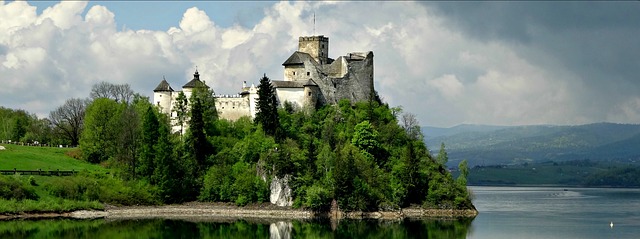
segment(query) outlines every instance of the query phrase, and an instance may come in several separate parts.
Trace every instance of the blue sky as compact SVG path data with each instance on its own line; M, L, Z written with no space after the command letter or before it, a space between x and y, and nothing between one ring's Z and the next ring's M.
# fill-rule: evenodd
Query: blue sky
M151 30L166 30L171 27L175 27L182 17L182 14L189 8L196 7L207 12L210 18L217 24L224 27L228 27L236 24L246 27L251 27L264 17L264 8L268 6L273 5L274 1L89 1L84 14L94 5L101 5L105 6L115 14L115 18L118 28L125 27L134 30L146 29ZM38 13L41 14L43 10L58 3L60 1L27 1L32 5L37 6Z
M282 80L282 63L296 50L299 36L322 35L329 37L329 57L336 58L351 52L374 51L375 87L381 97L392 106L401 106L407 112L414 113L422 125L449 127L459 124L517 125L544 124L572 125L599 122L640 123L640 14L640 1L626 2L479 2L383 1L376 2L354 1L229 2L213 1L176 2L172 1L106 1L18 2L0 1L0 106L26 110L43 118L69 98L87 98L92 85L104 81L119 84L130 84L135 91L148 96L164 76L175 89L188 81L197 66L202 78L219 94L236 94L244 81L255 84L264 73L274 80ZM313 26L314 13L317 20Z

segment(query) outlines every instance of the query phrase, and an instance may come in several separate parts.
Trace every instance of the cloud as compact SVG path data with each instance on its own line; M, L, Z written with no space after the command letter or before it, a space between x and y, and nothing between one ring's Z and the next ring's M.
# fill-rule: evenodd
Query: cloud
M383 2L372 4L357 2L278 2L264 9L264 15L252 26L235 25L223 27L215 22L215 15L195 7L187 8L180 21L166 31L117 29L115 12L110 11L108 3L93 6L85 12L87 2L61 2L37 14L36 9L26 2L15 1L7 3L0 2L0 95L2 106L24 109L44 117L67 98L88 96L91 85L103 81L130 84L134 90L147 96L164 76L176 90L189 80L196 66L202 77L218 94L236 94L244 81L255 84L263 73L275 80L282 80L282 62L297 48L299 36L324 35L330 37L329 56L334 58L356 51L373 51L375 55L375 85L381 96L393 106L402 105L405 110L416 114L423 125L450 126L462 123L517 125L522 124L577 124L604 121L640 123L640 104L637 95L640 86L636 79L640 68L640 47L635 39L640 34L636 3L597 4L593 3L461 3ZM592 9L595 5L604 7L602 11Z

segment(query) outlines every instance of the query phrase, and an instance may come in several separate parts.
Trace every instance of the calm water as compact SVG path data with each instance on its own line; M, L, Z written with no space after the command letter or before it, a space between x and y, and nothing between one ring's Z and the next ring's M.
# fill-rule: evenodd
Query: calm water
M613 238L640 238L640 189L601 189L579 188L552 188L530 187L470 187L475 196L474 204L480 212L479 216L474 219L467 238ZM614 227L610 228L610 222L614 222Z
M527 187L470 187L475 195L474 203L480 212L479 216L472 220L409 220L380 222L375 220L343 220L336 222L325 220L303 221L273 221L254 219L193 218L178 220L161 219L115 220L104 219L86 220L59 219L55 220L24 220L0 221L0 238L89 238L93 239L106 238L640 238L640 189L574 189ZM613 220L614 228L608 225Z

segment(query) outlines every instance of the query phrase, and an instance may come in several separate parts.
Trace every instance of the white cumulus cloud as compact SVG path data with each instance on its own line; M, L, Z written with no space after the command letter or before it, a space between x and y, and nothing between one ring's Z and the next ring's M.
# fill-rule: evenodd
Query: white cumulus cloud
M423 125L450 126L462 123L500 124L587 123L607 118L619 122L640 122L638 98L626 98L610 109L600 108L590 111L578 110L585 107L584 96L590 92L580 77L562 65L561 60L533 46L514 45L504 41L469 37L437 14L426 4L411 2L378 2L374 4L359 2L278 2L265 9L263 17L252 28L236 25L225 27L216 24L212 14L192 6L184 12L180 21L166 31L117 29L116 16L107 6L96 5L85 11L88 3L79 1L63 1L37 14L36 8L23 1L0 2L0 84L0 106L20 108L45 116L67 98L87 96L92 85L101 81L131 84L134 90L149 96L153 88L165 77L177 90L191 78L196 66L202 77L219 94L236 94L243 80L255 84L264 72L274 80L282 80L282 62L297 48L299 36L324 35L330 38L329 55L333 58L359 51L373 51L375 56L375 84L381 96L393 106L402 105L406 111L414 112Z

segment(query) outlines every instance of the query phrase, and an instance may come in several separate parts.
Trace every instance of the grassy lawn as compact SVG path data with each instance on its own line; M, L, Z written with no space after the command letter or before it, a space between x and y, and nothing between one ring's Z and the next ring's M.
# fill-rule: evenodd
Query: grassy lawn
M40 169L45 170L74 170L79 171L86 170L94 172L105 171L106 173L106 169L98 165L91 164L84 161L75 159L64 154L75 149L69 148L41 147L10 145L3 145L7 150L0 150L0 170L11 170L15 168L19 170L36 170Z

